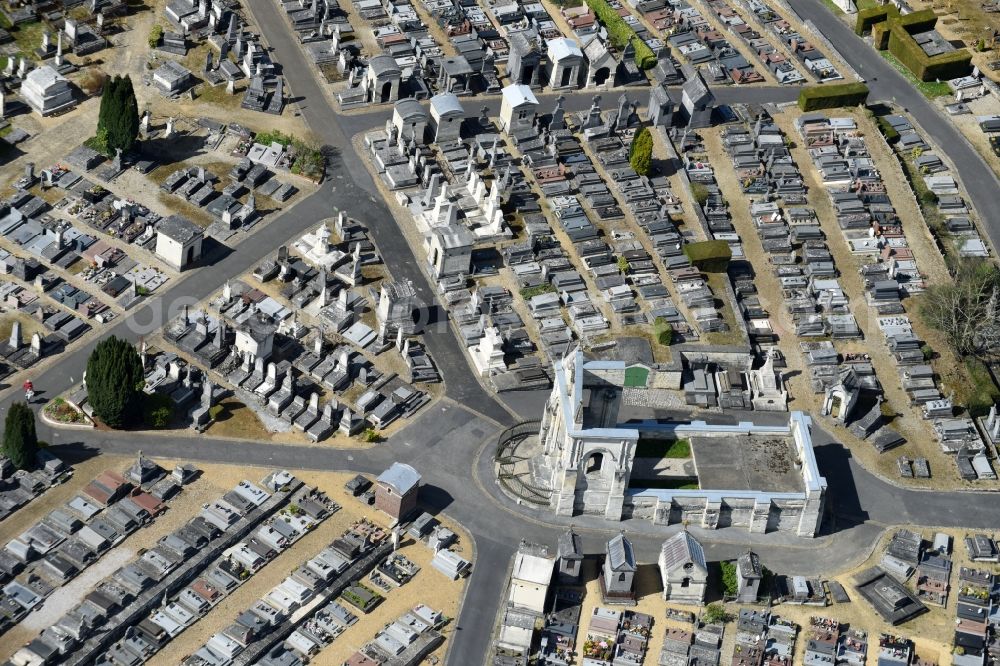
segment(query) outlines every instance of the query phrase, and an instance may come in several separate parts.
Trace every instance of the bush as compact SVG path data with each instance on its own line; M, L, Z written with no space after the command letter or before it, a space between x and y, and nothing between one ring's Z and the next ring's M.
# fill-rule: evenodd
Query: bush
M869 89L865 84L858 82L850 83L805 87L801 90L798 101L799 108L805 112L830 108L857 106L865 103L869 94Z
M606 0L586 0L587 4L607 30L609 42L616 48L622 50L630 44L634 50L634 61L639 68L645 70L656 66L657 58L648 45L638 36L634 30L617 12Z
M164 32L163 28L158 23L151 28L148 38L148 44L149 48L156 48L159 44Z
M694 266L708 272L725 272L732 255L732 251L727 241L721 240L712 240L685 244L683 248L684 253Z
M377 430L373 428L369 427L364 430L363 434L363 438L365 442L370 443L377 443L381 441L381 437Z
M730 620L730 616L725 610L722 604L718 603L710 603L705 609L703 616L704 621L709 624L722 624Z
M738 591L737 566L734 561L720 561L721 577L723 592L726 597L735 597Z
M880 129L887 142L891 144L897 142L900 135L884 117L880 117L877 122Z
M932 347L928 344L923 344L921 347L922 354L925 361L931 361L934 357L934 351Z
M94 96L101 93L108 77L104 72L99 69L91 67L87 69L79 79L78 84L82 91L89 96Z
M155 393L150 395L146 395L143 400L143 423L147 426L154 429L163 429L169 425L173 417L175 405L171 397L166 394Z
M657 317L654 322L654 335L658 343L665 346L670 346L673 340L674 330L672 324L664 319L663 317Z
M931 190L927 189L922 191L920 195L921 202L925 205L931 206L936 205L938 201L938 196Z
M212 420L216 420L220 417L224 410L224 406L217 404L210 407L208 412L209 416Z
M265 145L269 145L273 143L279 143L287 148L292 157L291 172L315 180L321 180L325 167L325 158L322 151L318 148L309 144L302 140L277 130L265 132L257 133L254 138L256 142Z
M644 176L648 176L651 170L652 164L652 160L653 142L652 135L648 127L643 127L634 137L630 145L629 160L630 164L637 174Z
M693 198L700 207L704 207L708 200L710 194L708 188L703 183L695 182L690 182L690 190Z
M630 264L624 256L619 256L617 259L617 267L620 272L624 274L629 270Z

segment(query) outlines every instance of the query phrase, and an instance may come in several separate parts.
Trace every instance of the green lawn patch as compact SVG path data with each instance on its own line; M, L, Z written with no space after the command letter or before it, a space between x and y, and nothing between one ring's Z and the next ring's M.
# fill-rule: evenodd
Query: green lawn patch
M523 299L527 301L536 296L548 293L554 293L556 290L555 286L550 283L546 283L537 286L525 288L520 292Z
M682 438L675 440L645 439L640 439L637 443L635 457L640 458L662 458L685 459L691 457L690 443L688 439Z
M695 267L708 272L725 272L732 255L732 251L727 240L709 240L685 244L682 249L684 253Z

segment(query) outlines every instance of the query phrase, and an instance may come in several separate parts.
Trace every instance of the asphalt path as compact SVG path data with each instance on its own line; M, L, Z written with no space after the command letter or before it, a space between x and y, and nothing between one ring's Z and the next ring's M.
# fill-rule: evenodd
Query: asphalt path
M793 0L793 8L802 18L811 20L842 56L867 82L871 90L869 101L891 101L906 109L916 122L918 130L926 134L949 159L957 172L957 180L964 186L980 219L980 230L989 236L994 248L1000 248L1000 208L996 204L1000 191L1000 179L958 129L941 111L894 68L865 40L858 36L826 7L821 0Z

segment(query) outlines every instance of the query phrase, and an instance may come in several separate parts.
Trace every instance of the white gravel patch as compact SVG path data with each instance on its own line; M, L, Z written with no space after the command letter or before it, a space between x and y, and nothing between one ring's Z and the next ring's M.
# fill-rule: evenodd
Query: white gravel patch
M101 581L133 559L136 552L131 548L122 546L112 550L66 585L56 590L20 623L22 627L40 632L52 625L76 605Z

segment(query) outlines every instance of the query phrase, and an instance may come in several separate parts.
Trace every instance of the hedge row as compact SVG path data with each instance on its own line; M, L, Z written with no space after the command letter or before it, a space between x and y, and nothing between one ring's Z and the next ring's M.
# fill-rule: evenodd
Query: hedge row
M935 27L938 18L934 10L930 8L913 12L909 14L893 19L897 23L905 27L910 34L925 32L931 30Z
M888 48L890 52L921 81L948 80L967 75L971 70L972 54L966 49L957 50L931 57L927 55L902 25L896 24L891 27Z
M888 47L890 31L892 26L891 22L885 21L873 25L871 31L874 46L878 51L886 50Z
M802 111L810 111L831 108L856 106L866 102L869 92L868 88L864 83L855 82L840 84L804 87L800 92L798 104Z
M621 50L630 44L634 47L635 54L634 59L637 66L642 69L649 69L655 66L657 59L651 48L639 37L631 26L610 6L606 0L586 0L587 4L607 30L609 41L616 48Z
M895 6L889 5L886 5L860 10L857 14L855 30L856 34L863 35L871 29L875 24L887 21L890 18L898 18L900 15L898 10Z

